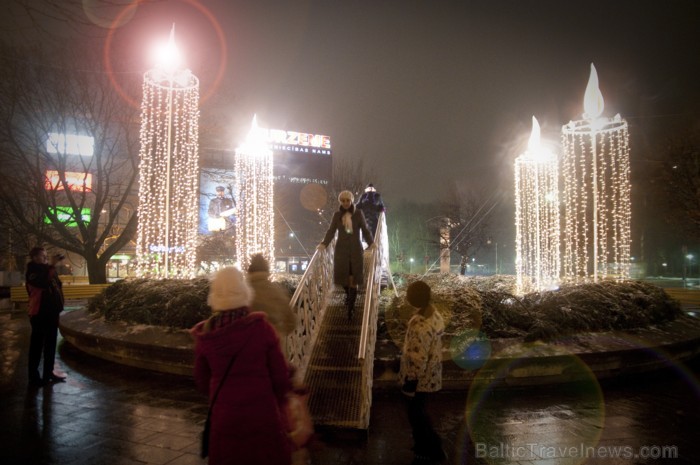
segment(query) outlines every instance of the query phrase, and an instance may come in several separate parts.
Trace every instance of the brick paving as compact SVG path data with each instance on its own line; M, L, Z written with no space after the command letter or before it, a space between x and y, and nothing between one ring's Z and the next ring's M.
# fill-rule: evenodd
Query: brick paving
M699 360L666 370L617 380L560 386L494 390L485 386L482 392L449 391L436 395L430 407L450 458L446 463L463 464L554 465L582 464L694 464L700 462L700 405ZM30 327L24 312L0 313L0 465L41 465L202 464L198 456L199 436L206 413L206 399L194 390L192 378L135 369L91 357L61 342L56 367L68 375L67 381L42 388L28 388L26 380L26 352ZM311 464L412 464L410 432L399 392L386 388L375 393L370 430L365 433L330 430L320 431L310 451ZM613 451L632 454L631 458L591 457ZM675 452L678 458L647 458L642 456ZM575 456L582 452L590 456L586 460ZM467 428L467 413L473 416Z

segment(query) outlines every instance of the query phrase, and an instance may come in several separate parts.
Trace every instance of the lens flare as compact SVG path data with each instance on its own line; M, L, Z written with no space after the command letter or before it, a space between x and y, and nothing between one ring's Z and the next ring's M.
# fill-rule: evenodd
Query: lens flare
M476 370L482 367L488 360L491 356L492 348L491 344L486 335L477 330L469 329L457 335L453 336L450 342L450 352L453 362L461 368L470 371Z
M520 460L538 460L549 450L543 450L546 446L564 443L571 440L571 433L574 429L577 444L584 447L597 447L605 422L605 406L603 394L596 377L585 363L577 356L550 344L519 344L510 347L492 357L479 371L474 378L468 394L465 410L468 431L463 432L464 437L471 437L479 457L489 463L494 464ZM497 389L506 386L528 385L543 376L550 376L553 382L568 382L558 387L556 404L550 404L547 397L532 396L531 411L523 410L521 399L523 392L518 389ZM531 425L536 414L538 429L523 429L524 421ZM585 458L579 458L567 463L577 464L585 462ZM461 453L466 460L468 453L464 444ZM523 416L523 421L518 421L518 416Z
M103 58L105 69L112 85L126 103L136 108L140 107L139 99L131 96L124 88L117 78L117 74L113 68L112 59L112 51L114 36L117 30L135 15L137 8L142 1L138 0L125 6L112 22L105 40L103 51ZM218 66L216 74L212 83L206 91L201 94L200 105L207 101L218 88L226 71L228 56L227 44L225 35L219 22L210 10L196 0L180 0L195 8L207 19L216 35L219 47Z

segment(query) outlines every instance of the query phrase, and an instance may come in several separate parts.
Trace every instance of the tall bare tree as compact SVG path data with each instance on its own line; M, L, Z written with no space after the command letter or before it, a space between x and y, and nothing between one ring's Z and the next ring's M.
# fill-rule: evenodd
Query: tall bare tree
M376 171L371 167L367 166L362 159L356 160L343 159L333 158L332 181L328 194L328 203L322 213L325 223L325 228L329 224L334 212L338 209L338 196L342 191L347 190L353 193L356 203L368 183L373 182L379 186L381 185L380 180L376 175Z
M663 151L662 169L658 172L656 183L661 186L661 193L664 194L663 205L667 221L685 233L688 237L696 240L700 239L700 126L696 126L680 135L669 139Z
M438 210L439 214L435 221L430 222L433 231L431 235L436 243L442 238L441 248L447 246L447 241L441 236L445 231L449 230L449 251L458 255L460 259L466 261L475 256L488 242L490 234L490 217L493 209L499 201L496 196L462 189L453 184L439 204Z
M395 271L425 272L439 260L439 250L437 239L431 236L434 232L432 224L436 210L436 204L403 201L391 210L391 214L387 216L387 224L389 236L390 253L390 260L395 263Z
M79 56L66 51L32 49L13 47L2 44L0 55L0 149L4 167L0 175L0 221L5 231L10 231L15 239L23 238L25 246L45 244L69 251L84 257L91 283L106 283L106 265L111 256L124 247L133 237L136 229L136 191L138 160L139 110L126 103L114 89L97 56L92 56L84 49ZM70 136L84 136L76 146Z

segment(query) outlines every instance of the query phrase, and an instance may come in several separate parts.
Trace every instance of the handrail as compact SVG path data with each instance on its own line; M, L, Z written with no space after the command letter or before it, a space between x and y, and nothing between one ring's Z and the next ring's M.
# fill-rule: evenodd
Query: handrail
M331 295L333 287L333 264L335 243L335 239L323 250L316 250L290 301L290 306L298 318L297 327L286 339L287 358L290 363L296 366L302 380L305 375L308 364L325 312L329 295Z
M384 213L382 212L379 217L377 223L377 228L375 236L375 246L371 250L371 255L368 268L362 324L357 359L364 359L369 355L370 348L373 356L374 346L376 339L376 315L378 311L378 296L381 284L382 271L384 262L385 246L384 242L387 236L384 232L386 226Z

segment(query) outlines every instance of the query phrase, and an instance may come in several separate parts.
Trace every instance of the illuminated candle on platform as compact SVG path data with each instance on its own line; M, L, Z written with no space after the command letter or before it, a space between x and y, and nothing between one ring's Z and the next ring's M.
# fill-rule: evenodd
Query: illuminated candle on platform
M198 159L199 81L190 71L179 66L180 56L174 41L174 25L168 43L161 51L159 65L144 74L142 107L141 115L138 222L136 246L137 264L136 274L141 277L176 278L191 278L196 274L196 255L199 163Z
M549 289L558 285L560 266L560 227L558 173L558 161L555 155L541 145L540 126L534 115L532 121L532 129L527 150L515 160L515 207L516 237L516 276L517 292L521 294L528 292Z
M251 255L261 252L270 264L274 264L274 221L273 198L273 158L268 143L267 130L258 127L257 118L254 116L251 128L244 144L236 150L235 171L239 194L236 233L236 246L238 262L242 270L247 269Z
M601 117L604 107L604 100L598 86L598 77L595 67L591 63L591 73L584 97L584 114L582 120L572 121L562 127L562 141L564 150L562 163L564 216L563 257L563 279L569 282L597 281L606 277L624 279L629 278L631 232L630 155L628 125L618 114L613 118Z

